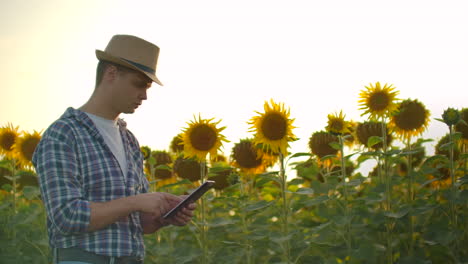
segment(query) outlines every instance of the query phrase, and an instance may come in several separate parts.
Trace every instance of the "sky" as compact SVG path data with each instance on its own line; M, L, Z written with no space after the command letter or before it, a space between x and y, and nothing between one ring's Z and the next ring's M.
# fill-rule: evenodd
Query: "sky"
M437 140L447 133L447 127L436 120L449 107L461 109L468 106L468 3L464 1L403 0L383 1L345 0L315 1L239 0L233 1L211 0L137 1L8 0L0 2L0 76L1 82L0 127L10 122L24 131L43 131L70 106L77 108L86 103L94 88L96 60L95 49L103 50L114 34L132 34L154 43L161 49L156 73L165 86L153 85L148 92L148 100L132 115L121 115L142 144L160 150L168 150L170 142L196 115L221 121L219 126L227 126L223 133L230 142L224 144L224 155L230 155L234 143L251 136L249 120L263 110L264 102L271 99L288 107L296 127L293 131L299 140L291 143L290 152L307 152L309 136L327 126L327 115L342 110L347 120L364 121L358 102L360 92L371 83L379 82L393 84L402 99L419 99L431 113L431 122L423 137Z

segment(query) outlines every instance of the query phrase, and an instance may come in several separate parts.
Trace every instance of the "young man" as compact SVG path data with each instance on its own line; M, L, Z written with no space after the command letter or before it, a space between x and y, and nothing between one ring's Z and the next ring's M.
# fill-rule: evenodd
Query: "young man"
M126 127L125 122L117 117L122 113L133 113L147 97L146 92L153 82L162 85L155 74L159 50L156 45L134 36L124 35L116 35L110 41L104 52L96 49L96 55L99 60L96 78L96 87L88 102L78 109L68 108L63 115L46 130L33 156L33 162L39 177L41 192L47 213L47 222L50 246L54 249L54 262L63 263L143 263L144 253L143 233L152 233L166 225L186 225L191 219L196 204L191 204L171 219L165 220L161 217L184 198L162 192L148 193L148 183L143 172L143 159L137 139Z

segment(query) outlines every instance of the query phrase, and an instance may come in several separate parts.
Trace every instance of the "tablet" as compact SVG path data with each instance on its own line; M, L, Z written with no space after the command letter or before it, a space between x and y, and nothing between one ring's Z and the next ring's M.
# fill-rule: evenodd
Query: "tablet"
M201 186L200 186L176 206L164 215L163 218L166 219L171 217L175 215L176 213L189 204L194 202L197 200L205 193L214 186L215 182L215 181L206 180Z

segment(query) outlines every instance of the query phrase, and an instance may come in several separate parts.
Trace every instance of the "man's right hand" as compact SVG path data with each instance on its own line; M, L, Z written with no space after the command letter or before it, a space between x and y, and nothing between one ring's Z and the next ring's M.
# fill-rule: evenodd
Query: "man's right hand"
M172 209L175 205L182 201L182 197L177 196L169 193L157 192L152 193L148 193L140 194L136 196L136 207L139 211L153 215L153 217L158 218L163 216L167 212Z

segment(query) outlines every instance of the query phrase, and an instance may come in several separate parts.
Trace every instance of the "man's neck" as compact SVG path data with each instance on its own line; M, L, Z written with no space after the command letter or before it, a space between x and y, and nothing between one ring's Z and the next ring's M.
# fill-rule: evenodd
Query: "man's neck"
M119 113L114 113L116 112L104 108L91 99L89 101L79 108L79 110L110 120L117 120Z

